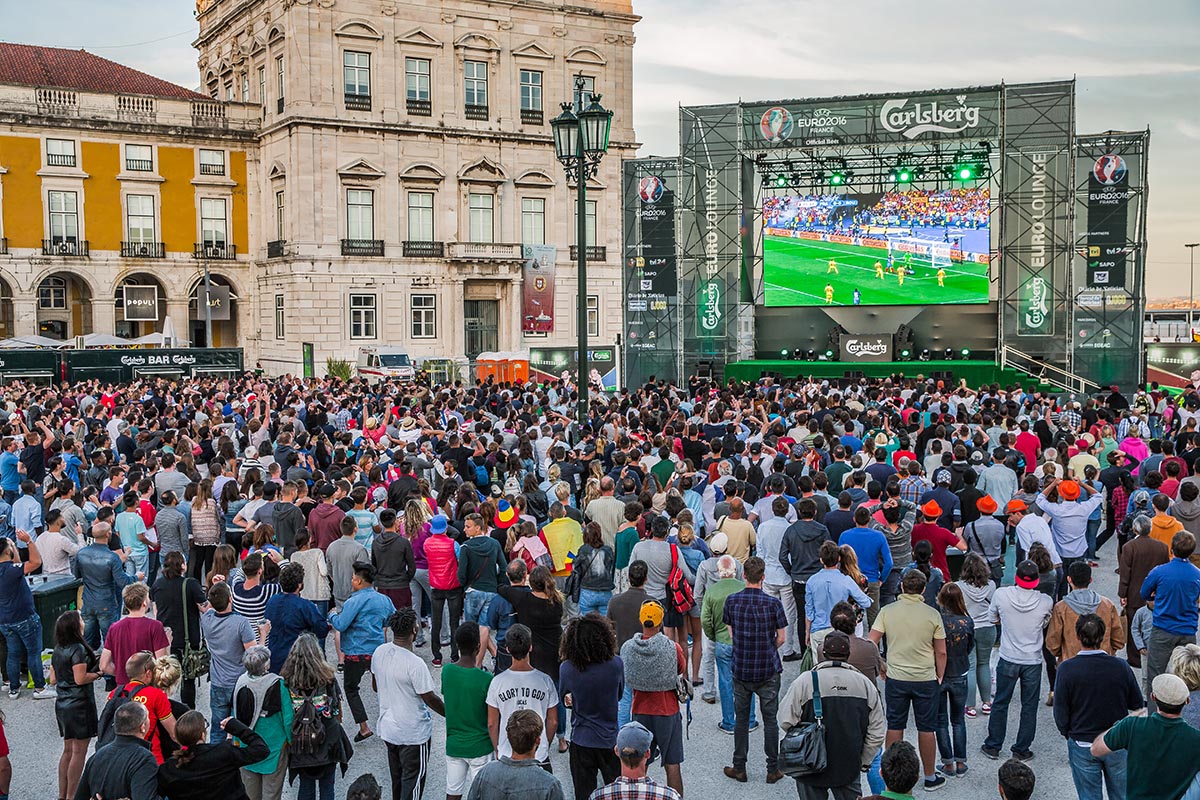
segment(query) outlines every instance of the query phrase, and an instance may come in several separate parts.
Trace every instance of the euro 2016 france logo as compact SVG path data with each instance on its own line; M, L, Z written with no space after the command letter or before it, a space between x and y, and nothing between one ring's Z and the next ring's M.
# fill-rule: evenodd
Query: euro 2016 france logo
M1127 169L1124 159L1118 155L1109 153L1097 158L1092 171L1095 178L1102 185L1113 185L1119 183L1126 177Z
M793 119L791 113L783 107L772 107L763 113L760 122L760 133L766 141L773 143L782 141L790 137L793 127Z
M639 181L638 188L638 195L642 202L648 204L652 204L660 200L664 192L664 183L660 177L651 175L644 177Z

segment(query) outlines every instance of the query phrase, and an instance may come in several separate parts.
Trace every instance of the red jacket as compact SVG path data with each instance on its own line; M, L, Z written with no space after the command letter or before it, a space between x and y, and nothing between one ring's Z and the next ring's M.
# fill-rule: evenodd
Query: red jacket
M436 590L451 590L459 587L458 570L457 543L446 534L436 534L428 537L424 542L423 548L428 564L430 588Z

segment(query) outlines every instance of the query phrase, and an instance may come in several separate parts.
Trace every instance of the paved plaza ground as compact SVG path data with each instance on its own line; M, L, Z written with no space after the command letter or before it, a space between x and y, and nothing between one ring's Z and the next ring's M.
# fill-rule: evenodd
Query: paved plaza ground
M751 734L750 783L742 785L723 777L721 766L731 763L733 737L718 731L719 707L698 701L692 703L693 719L685 746L686 760L684 766L685 796L695 798L720 798L732 792L741 797L753 796L759 799L796 797L796 788L790 779L773 786L766 785L761 732ZM4 710L13 770L11 797L15 800L54 800L57 796L56 768L61 745L53 715L53 701L33 701L28 690L16 701L9 701L6 693L0 694L0 709ZM1066 743L1054 727L1051 709L1040 703L1032 766L1037 776L1036 798L1069 798L1075 796L1066 757ZM987 716L967 720L969 774L951 780L935 794L948 800L981 800L998 797L995 775L1000 762L987 759L978 750L986 734ZM345 780L339 778L335 795L340 800L353 777L370 771L384 784L384 797L390 796L386 749L378 736L358 745ZM444 723L435 715L433 757L425 797L434 800L444 797ZM1115 543L1110 542L1102 553L1100 569L1095 570L1095 588L1109 598L1116 597ZM563 781L565 797L572 798L566 755L553 754L552 761L555 772ZM367 680L363 686L363 698L373 721L377 713L376 699ZM1013 704L1004 755L1015 736L1018 708ZM786 687L800 674L796 664L786 664L783 682ZM208 713L207 684L198 689L200 711ZM663 780L662 769L652 768L651 776ZM284 798L295 798L295 786L285 791ZM428 660L430 656L428 646L417 650ZM915 743L915 734L910 726L907 738ZM437 682L439 670L433 670Z

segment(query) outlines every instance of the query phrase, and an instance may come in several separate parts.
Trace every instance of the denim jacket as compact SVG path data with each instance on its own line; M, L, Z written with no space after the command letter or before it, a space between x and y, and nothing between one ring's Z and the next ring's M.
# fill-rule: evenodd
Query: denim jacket
M388 619L395 610L393 601L373 588L367 587L354 592L346 601L340 613L334 612L329 613L329 621L336 631L341 632L341 647L344 654L351 655L371 655L378 646L385 643L384 628Z
M121 558L105 544L96 543L82 548L78 551L72 571L75 576L83 581L83 590L82 603L84 609L109 608L119 608L121 592L125 586L133 582L134 578L126 574Z

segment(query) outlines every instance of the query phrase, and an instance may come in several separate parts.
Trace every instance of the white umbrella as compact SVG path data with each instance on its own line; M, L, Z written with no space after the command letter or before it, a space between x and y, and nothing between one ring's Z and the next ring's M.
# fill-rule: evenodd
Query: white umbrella
M59 348L70 345L70 342L66 342L38 335L28 335L30 336L16 337L0 341L0 349L56 348Z
M137 343L133 340L127 339L108 334L100 333L94 333L83 336L83 343L85 348L119 346L131 346Z
M160 346L167 347L173 347L178 345L178 338L175 330L175 326L172 317L169 315L165 317L162 330Z

